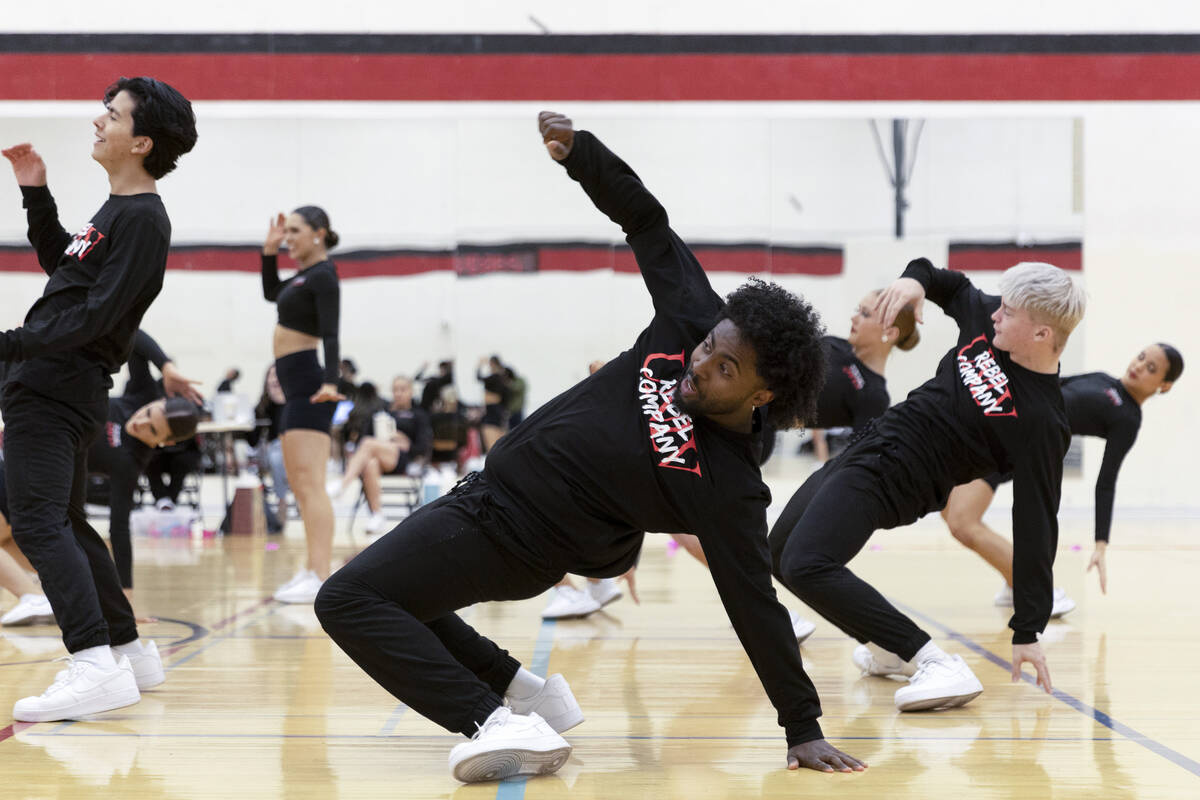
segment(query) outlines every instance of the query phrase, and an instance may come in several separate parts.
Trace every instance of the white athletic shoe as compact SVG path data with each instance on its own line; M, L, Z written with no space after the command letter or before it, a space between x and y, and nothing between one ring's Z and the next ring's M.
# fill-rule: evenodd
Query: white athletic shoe
M982 693L984 687L959 655L946 658L930 659L919 666L913 676L909 678L909 685L897 690L894 697L897 708L901 711L914 711L953 708L964 705Z
M326 484L326 491L332 500L339 500L345 491L340 478L330 478Z
M364 529L366 533L371 535L381 533L388 522L381 512L374 512L367 521Z
M297 603L310 604L314 602L323 582L313 570L301 570L290 580L279 588L274 595L275 600L282 603Z
M542 613L542 619L558 619L576 617L584 617L600 609L601 605L590 593L567 585L555 587L552 598Z
M596 582L587 581L587 590L589 595L602 607L620 599L623 595L618 587L616 578L606 578Z
M554 674L547 679L543 688L535 695L526 699L518 699L506 694L505 701L516 715L538 714L555 732L561 734L585 721L584 715L565 678L560 674Z
M803 618L796 612L789 609L789 614L794 634L798 643L802 643L815 631L816 627L814 623Z
M157 686L165 682L165 673L162 662L156 643L152 640L143 640L143 648L141 653L126 656L129 660L139 691L144 691Z
M873 644L863 644L856 647L852 657L854 664L860 668L865 675L880 676L898 675L908 677L913 676L916 671L915 662L902 660L899 656Z
M519 775L552 774L566 763L572 747L537 714L517 715L508 707L502 706L497 708L479 728L470 741L456 746L450 751L449 764L453 777L465 783L499 780Z
M68 669L59 672L51 686L41 695L22 698L15 703L13 709L14 719L25 722L46 722L73 719L136 704L141 698L129 659L121 655L114 667L104 668L87 661L71 659Z
M41 594L25 594L20 596L18 603L0 618L0 625L11 627L46 624L52 624L56 621L53 612L46 596Z
M1053 602L1051 618L1057 619L1076 609L1076 602L1066 594L1063 588L1055 588L1053 592ZM1004 585L996 594L994 599L995 605L1002 607L1013 607L1013 601L1012 587Z

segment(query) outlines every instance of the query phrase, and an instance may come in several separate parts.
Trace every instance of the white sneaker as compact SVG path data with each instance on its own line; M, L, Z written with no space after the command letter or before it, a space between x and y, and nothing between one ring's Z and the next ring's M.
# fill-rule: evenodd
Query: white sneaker
M802 643L805 640L815 631L816 627L814 623L803 618L797 613L789 609L789 615L791 620L793 631L798 643Z
M537 714L556 732L561 734L585 721L584 715L565 678L560 674L554 674L547 679L543 688L535 695L526 699L519 699L506 695L505 700L515 714L522 715Z
M25 594L20 596L18 603L0 618L0 625L11 627L46 624L52 624L56 621L53 612L46 596L41 594Z
M564 585L555 588L553 597L541 614L543 619L556 619L576 617L584 617L599 610L602 605L588 592Z
M121 656L114 667L104 668L87 661L71 659L68 669L61 671L48 689L41 695L22 698L14 704L13 713L14 719L25 722L46 722L73 719L131 705L140 701L140 693L128 658Z
M619 599L623 596L618 586L616 578L606 578L596 582L587 581L587 590L589 595L598 603L601 608Z
M365 526L365 532L368 534L375 534L379 533L383 530L387 523L386 519L381 512L374 512L369 518Z
M345 490L340 478L330 478L326 484L326 490L331 499L336 500L340 499Z
M1053 596L1053 603L1051 617L1053 619L1060 618L1075 609L1076 605L1075 601L1065 594L1065 590L1059 588L1055 588Z
M163 497L156 500L155 507L158 511L167 512L174 511L175 505L169 497Z
M314 602L323 582L313 570L301 570L290 580L279 588L274 595L275 600L282 603L299 603L310 604Z
M126 656L129 660L139 691L143 691L157 686L165 682L165 673L162 662L156 643L152 640L144 640L142 652Z
M1061 588L1055 588L1053 592L1053 602L1051 618L1057 619L1076 609L1076 602L1065 594L1065 590ZM994 598L995 605L1002 607L1013 607L1013 601L1012 587L1004 585L996 594Z
M899 656L873 644L863 644L856 647L852 657L854 664L860 668L865 675L880 676L900 675L907 677L913 676L916 671L915 662L902 660Z
M912 711L951 708L962 706L982 693L983 686L959 655L946 658L930 659L919 666L913 676L909 678L909 685L896 691L894 698L899 711Z
M456 746L450 751L449 764L453 777L465 783L500 780L518 775L536 775L553 773L566 763L572 747L537 714L521 715L513 713L512 709L502 706L497 708L479 728L470 741Z

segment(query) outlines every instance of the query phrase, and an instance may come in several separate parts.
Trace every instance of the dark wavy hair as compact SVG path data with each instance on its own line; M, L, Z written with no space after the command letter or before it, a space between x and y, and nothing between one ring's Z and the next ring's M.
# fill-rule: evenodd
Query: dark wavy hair
M752 278L727 297L727 304L719 314L716 321L728 319L736 325L742 338L756 353L757 371L775 397L768 407L768 422L781 430L813 423L816 419L818 398L824 385L826 362L822 341L825 330L819 315L809 303L776 284Z
M179 92L167 83L143 76L133 78L121 77L107 88L104 99L106 107L119 92L126 91L134 101L133 120L133 135L147 136L154 142L151 151L144 159L143 166L152 177L159 180L174 169L180 156L192 150L198 138L195 117L190 102Z
M199 409L187 399L182 397L166 398L164 412L170 434L170 440L176 443L190 438L195 435L200 415Z

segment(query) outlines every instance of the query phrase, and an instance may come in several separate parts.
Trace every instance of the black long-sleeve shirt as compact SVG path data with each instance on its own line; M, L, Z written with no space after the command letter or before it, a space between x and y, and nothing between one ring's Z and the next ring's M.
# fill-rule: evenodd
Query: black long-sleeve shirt
M713 580L734 628L785 728L789 746L821 738L819 696L803 669L787 612L777 599L772 585L766 519L770 495L759 474L760 441L756 435L731 431L704 417L691 417L676 406L676 391L693 348L708 334L723 304L691 251L669 227L666 212L629 167L588 132L579 131L564 166L602 212L623 228L652 298L656 315L630 348L583 381L543 406L493 446L484 469L499 503L519 524L500 542L533 563L543 563L592 577L618 576L636 562L644 531L682 531L697 534L707 555Z
M1015 644L1032 643L1050 618L1053 592L1052 568L1058 537L1057 514L1061 492L1062 460L1070 440L1067 416L1057 374L1043 374L1026 369L991 344L995 334L991 317L1001 298L984 294L960 273L936 269L924 258L911 261L903 275L921 282L929 299L941 307L959 326L958 342L939 363L935 376L881 416L875 424L877 433L900 450L899 460L907 466L925 513L944 507L949 491L956 485L997 472L1014 472L1014 613L1009 623Z
M1118 472L1125 456L1135 443L1142 420L1141 408L1118 379L1100 372L1065 377L1061 383L1071 434L1096 436L1106 440L1102 463L1095 487L1095 541L1109 541Z
M8 362L4 382L19 383L62 402L93 402L106 396L114 374L129 356L136 331L145 312L161 290L171 233L170 221L158 194L112 195L73 238L59 223L56 204L48 188L22 186L23 204L27 210L29 240L37 252L39 263L50 277L42 296L32 306L22 327L0 333L0 362Z
M128 361L129 377L123 392L123 397L136 405L134 410L164 395L159 383L152 375L148 366L152 363L161 371L170 358L166 355L158 344L148 333L140 329L135 334L132 353Z
M481 369L477 371L477 378L483 385L485 391L495 394L500 398L499 404L507 406L511 396L511 391L507 377L503 374L497 373L484 374Z
M414 406L406 409L389 408L388 412L396 422L397 431L406 435L410 441L410 445L407 455L409 461L419 458L427 458L431 455L434 436L430 417L422 408Z
M285 281L280 281L276 256L263 254L261 258L262 283L265 300L277 303L278 321L281 326L323 339L324 357L324 383L334 384L338 382L340 361L339 340L340 287L335 266L330 260L323 261L299 272Z
M823 342L827 359L826 379L818 400L818 416L814 428L848 427L861 428L869 421L879 416L889 407L890 400L885 377L869 369L855 354L853 348L846 339L834 336L825 336Z

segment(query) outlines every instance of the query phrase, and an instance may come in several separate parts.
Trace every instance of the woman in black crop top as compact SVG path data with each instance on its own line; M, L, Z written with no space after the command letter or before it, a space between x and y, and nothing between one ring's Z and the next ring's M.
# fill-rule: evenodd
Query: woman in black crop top
M333 507L325 489L325 467L330 451L330 426L337 402L345 398L337 390L339 358L338 332L340 291L337 270L326 254L339 241L324 210L314 206L303 206L286 217L280 213L270 228L262 250L262 278L265 299L277 303L279 320L274 333L275 369L286 399L281 418L281 442L288 481L304 521L307 546L307 564L274 594L279 602L311 603L330 572L333 531ZM279 280L276 255L283 243L300 269L291 279ZM318 346L323 348L324 366L317 359Z
M477 371L477 378L484 386L485 413L481 421L481 436L484 453L489 452L496 442L507 432L509 425L509 417L508 404L511 392L507 375L499 356L493 355L489 359L480 361ZM485 364L489 371L484 373Z
M814 454L819 462L824 463L830 457L824 429L846 427L858 429L885 411L890 404L884 373L887 360L896 346L905 351L913 349L920 340L912 310L908 308L901 311L893 325L885 330L874 309L880 291L872 291L863 298L852 314L850 332L847 339L827 335L824 340L827 363L825 383L818 402L818 417L813 429Z
M1124 458L1135 442L1142 419L1142 406L1151 396L1168 392L1183 371L1183 357L1173 346L1159 343L1146 346L1134 358L1120 378L1097 372L1061 378L1061 388L1072 435L1098 436L1106 441L1102 463L1095 487L1095 547L1087 569L1097 568L1102 592L1106 592L1106 553L1111 525L1117 475ZM982 518L993 499L997 485L1011 479L1011 474L996 474L954 488L942 514L956 539L979 554L1005 578L1005 584L994 598L997 605L1012 606L1013 544L985 524ZM1052 617L1059 617L1075 608L1075 603L1060 589L1055 589Z

